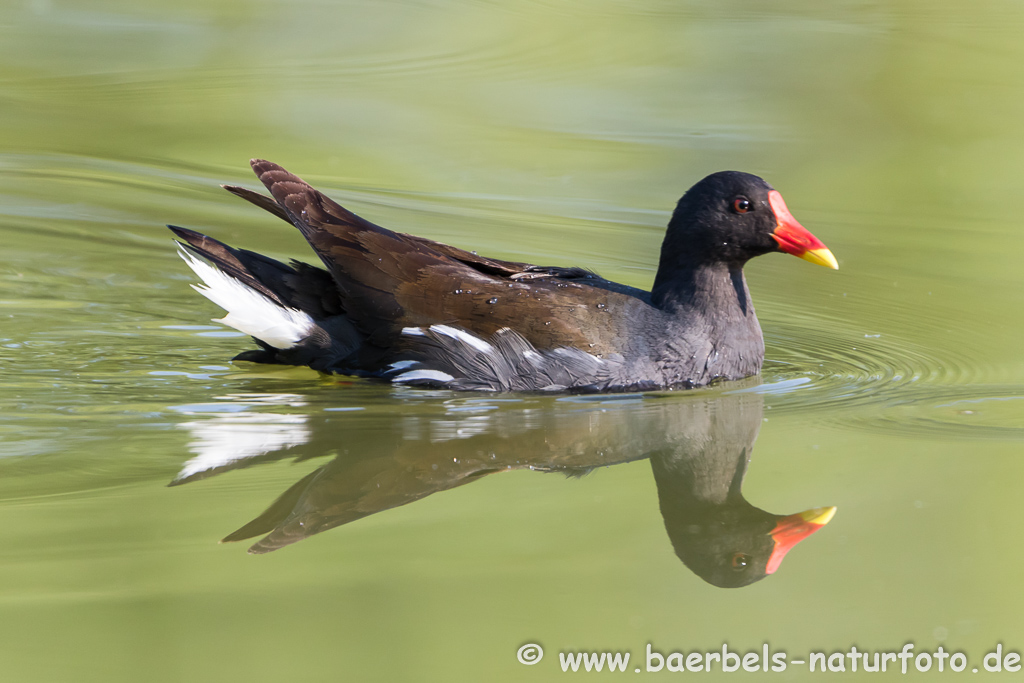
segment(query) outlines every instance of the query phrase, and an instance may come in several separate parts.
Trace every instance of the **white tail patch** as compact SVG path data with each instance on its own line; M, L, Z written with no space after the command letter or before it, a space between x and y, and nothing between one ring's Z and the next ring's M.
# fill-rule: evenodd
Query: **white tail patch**
M192 285L196 291L227 311L227 316L215 320L280 349L291 348L310 334L315 324L309 315L300 310L282 306L184 250L180 249L179 254L205 285Z

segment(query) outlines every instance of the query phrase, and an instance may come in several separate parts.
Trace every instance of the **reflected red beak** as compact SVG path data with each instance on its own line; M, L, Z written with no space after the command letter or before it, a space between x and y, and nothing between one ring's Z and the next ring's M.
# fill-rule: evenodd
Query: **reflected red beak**
M792 216L781 195L778 191L773 190L768 193L770 205L777 219L777 227L771 234L778 244L781 250L785 252L814 263L834 269L838 269L837 261L831 252L822 242L806 229Z
M766 574L772 574L777 570L785 556L795 545L820 529L831 520L837 509L837 507L815 508L781 518L770 534L775 541L775 546L768 560L766 567Z

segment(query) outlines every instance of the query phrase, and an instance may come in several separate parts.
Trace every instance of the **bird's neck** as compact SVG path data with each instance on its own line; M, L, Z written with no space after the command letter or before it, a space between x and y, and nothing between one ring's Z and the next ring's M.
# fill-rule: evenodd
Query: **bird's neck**
M660 268L652 292L651 303L667 315L665 334L666 343L673 347L673 354L664 354L679 366L666 367L664 371L669 379L677 375L691 380L698 385L706 384L716 378L737 379L755 374L760 371L764 354L763 338L743 273L742 264L728 264L719 262Z
M652 305L667 311L691 311L699 313L740 311L741 316L752 315L753 311L741 264L729 264L720 262L700 263L677 262L668 267L663 263L659 269L652 290Z

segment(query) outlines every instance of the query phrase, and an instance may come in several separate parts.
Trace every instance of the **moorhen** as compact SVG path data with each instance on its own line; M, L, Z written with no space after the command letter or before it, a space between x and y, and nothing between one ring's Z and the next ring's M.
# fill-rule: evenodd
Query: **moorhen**
M488 258L444 244L379 227L345 209L278 165L255 159L250 163L271 197L235 185L224 188L296 226L308 241L327 270L296 261L285 264L257 253L231 247L192 230L169 226L183 242L182 256L205 284L194 288L229 313L219 321L252 336L261 349L243 352L235 360L310 366L319 371L385 379L395 383L461 390L606 392L695 387L757 374L763 362L764 342L741 268L750 258L779 250L834 269L838 266L831 252L793 218L780 194L758 176L732 171L713 173L696 184L680 199L669 223L651 292L612 282L580 268L545 267Z

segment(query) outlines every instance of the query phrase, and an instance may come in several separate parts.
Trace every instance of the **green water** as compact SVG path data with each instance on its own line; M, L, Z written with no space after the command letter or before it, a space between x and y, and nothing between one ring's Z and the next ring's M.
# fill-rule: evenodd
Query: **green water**
M177 2L12 0L0 5L0 560L0 672L11 681L535 681L561 678L559 651L629 651L640 668L648 642L659 652L770 648L790 654L863 650L963 651L975 668L994 646L1024 648L1020 582L1024 411L1021 179L1024 175L1024 6L1007 2L508 2ZM708 172L732 168L760 174L782 192L792 212L840 259L837 273L778 254L755 260L746 271L768 346L761 380L682 395L588 400L421 392L228 361L252 342L209 321L219 310L196 294L163 224L173 222L279 258L314 258L297 232L220 190L219 183L255 184L245 162L254 155L280 162L374 222L501 258L587 267L630 285L649 288L667 215L681 192ZM658 462L697 445L752 457L741 494L753 505L780 515L835 504L836 518L789 553L777 574L737 591L713 587L679 562L659 509ZM258 517L277 497L308 475L322 483L302 499L304 524L344 524L260 556L218 541ZM546 657L529 668L515 658L523 643L541 643ZM813 676L795 663L778 679Z

